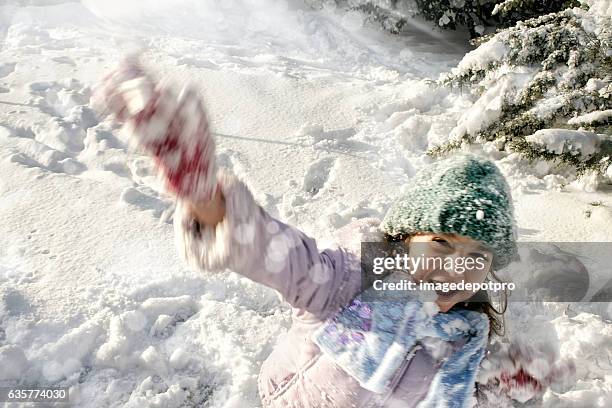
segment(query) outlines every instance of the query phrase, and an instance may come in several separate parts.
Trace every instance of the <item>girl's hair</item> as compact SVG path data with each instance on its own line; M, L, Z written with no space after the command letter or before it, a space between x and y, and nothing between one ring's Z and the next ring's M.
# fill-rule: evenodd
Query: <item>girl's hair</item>
M482 290L464 302L459 302L450 309L460 309L472 310L483 313L488 316L490 328L489 337L493 334L500 336L503 336L505 332L504 321L504 314L507 308L507 295L505 291L501 297L500 303L501 310L497 310L492 303L487 292ZM491 276L495 276L494 272L490 271ZM496 282L500 280L495 277Z
M497 310L494 306L487 292L482 290L475 294L471 298L466 301L457 303L450 310L455 310L460 309L471 310L483 313L488 317L490 326L489 337L493 334L503 336L505 332L504 315L507 309L507 294L505 290L500 298L499 302L501 310ZM402 242L416 234L411 235L407 234L393 235L385 234L384 237L387 242ZM488 274L494 281L501 282L492 268Z

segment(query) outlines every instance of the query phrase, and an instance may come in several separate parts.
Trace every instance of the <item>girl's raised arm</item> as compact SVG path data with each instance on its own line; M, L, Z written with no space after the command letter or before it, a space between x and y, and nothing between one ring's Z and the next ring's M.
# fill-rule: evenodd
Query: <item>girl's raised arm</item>
M130 142L153 157L167 191L176 196L177 203L174 222L178 248L184 259L193 267L205 271L231 270L277 290L292 306L317 314L325 314L341 305L355 292L359 274L350 274L349 261L355 259L342 249L319 251L315 241L300 231L273 218L258 205L246 185L229 173L217 170L215 158L215 146L204 106L197 92L188 86L178 93L171 87L156 81L144 70L136 57L129 57L120 64L118 69L108 75L96 93L107 110L124 123L130 135Z
M230 270L277 290L292 306L319 315L327 314L348 302L359 286L359 274L354 272L358 261L355 256L340 248L319 251L315 240L297 229L272 217L256 202L247 186L235 176L225 171L220 171L217 176L219 192L212 201L198 204L178 198L174 219L176 242L180 254L189 265L204 272Z

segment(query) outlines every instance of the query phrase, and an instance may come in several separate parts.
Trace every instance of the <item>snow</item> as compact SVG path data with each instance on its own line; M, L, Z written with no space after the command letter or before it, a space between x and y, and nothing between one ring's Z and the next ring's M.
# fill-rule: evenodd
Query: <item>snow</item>
M599 122L603 122L607 120L612 117L612 108L607 110L599 111L595 111L582 115L574 117L568 120L568 124L577 124Z
M590 7L586 13L586 18L582 23L585 30L598 34L600 30L605 30L600 22L606 21L609 24L612 19L612 1L608 0L583 0L581 1Z
M28 365L28 361L22 349L14 345L7 345L0 347L0 363L2 364L3 370L0 376L0 381L17 380L22 377L26 370Z
M489 41L474 50L469 52L465 56L455 68L452 69L453 73L465 72L470 70L475 71L484 69L488 67L490 63L501 59L507 54L508 50L506 44L498 39L493 40L495 41Z
M459 119L456 126L450 133L450 139L458 139L467 134L473 135L486 128L500 118L502 111L504 99L512 90L519 89L526 84L533 74L528 70L517 69L511 72L505 69L501 69L495 77L488 79L486 85L490 85L474 104L465 111Z
M588 4L589 8L589 13L603 17L612 18L612 1L608 0L585 0L584 3Z
M149 159L130 150L118 127L92 113L91 88L127 53L142 48L144 62L160 76L180 84L188 80L197 85L210 111L218 148L218 163L244 178L265 210L327 243L357 220L382 216L417 170L432 160L423 151L457 134L481 128L500 117L500 96L523 77L491 78L491 87L480 100L458 90L432 86L426 82L458 66L461 70L482 68L507 51L497 42L470 52L456 33L429 32L419 26L396 38L361 24L358 15L336 15L330 10L308 11L296 1L238 0L222 2L85 0L81 2L39 1L32 7L13 1L0 5L0 362L0 385L22 382L69 387L74 406L176 407L183 406L237 407L260 406L256 380L261 364L290 324L290 313L273 292L234 274L207 274L187 269L178 259L171 223L174 203L161 191ZM612 241L611 194L605 185L588 194L573 173L545 163L529 163L518 155L503 153L488 143L470 148L495 159L512 186L521 241ZM545 322L562 357L575 360L579 382L564 392L547 392L543 406L607 406L612 394L607 350L612 342L611 308L582 304L570 305L575 316L564 315L564 304L525 305L512 303L508 311L509 335L535 341L543 334L535 330ZM579 139L583 155L596 147L596 141L586 132L539 134L551 149L563 148ZM312 275L326 280L326 271L313 267ZM367 237L373 226L363 226L361 237ZM605 276L596 276L591 285L598 285Z
M541 129L531 135L526 137L527 141L540 145L548 151L560 154L567 152L574 154L580 154L587 157L596 152L604 135L599 135L595 133L586 131L578 131L563 129Z

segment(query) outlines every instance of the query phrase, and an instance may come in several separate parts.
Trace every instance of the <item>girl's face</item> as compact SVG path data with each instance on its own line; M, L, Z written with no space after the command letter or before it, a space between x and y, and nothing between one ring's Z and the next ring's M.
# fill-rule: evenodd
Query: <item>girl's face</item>
M415 282L444 283L457 283L461 282L470 283L483 282L489 272L491 266L493 253L480 242L465 236L454 234L419 233L406 239L411 257L423 256L429 262L422 262L419 267L414 271L413 278ZM442 312L446 312L459 302L465 301L474 295L473 290L455 290L443 291L436 291L438 296L436 302Z

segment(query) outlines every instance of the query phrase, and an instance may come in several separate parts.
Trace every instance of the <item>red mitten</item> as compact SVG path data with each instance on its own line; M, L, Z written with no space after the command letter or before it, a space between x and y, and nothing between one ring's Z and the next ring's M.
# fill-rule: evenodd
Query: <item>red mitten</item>
M215 146L205 109L196 91L186 86L178 95L166 85L158 84L145 72L135 57L129 57L123 61L117 69L105 77L101 86L96 91L96 98L103 101L107 108L120 121L126 122L124 126L130 135L130 144L136 145L152 156L165 181L165 187L177 196L197 201L207 201L211 199L216 189L216 179Z
M525 402L542 396L548 388L562 388L568 385L574 377L575 371L575 365L570 361L560 361L555 351L551 348L544 346L537 348L521 342L515 342L509 345L501 345L497 350L490 352L481 365L478 382L496 388L499 393L520 402Z

